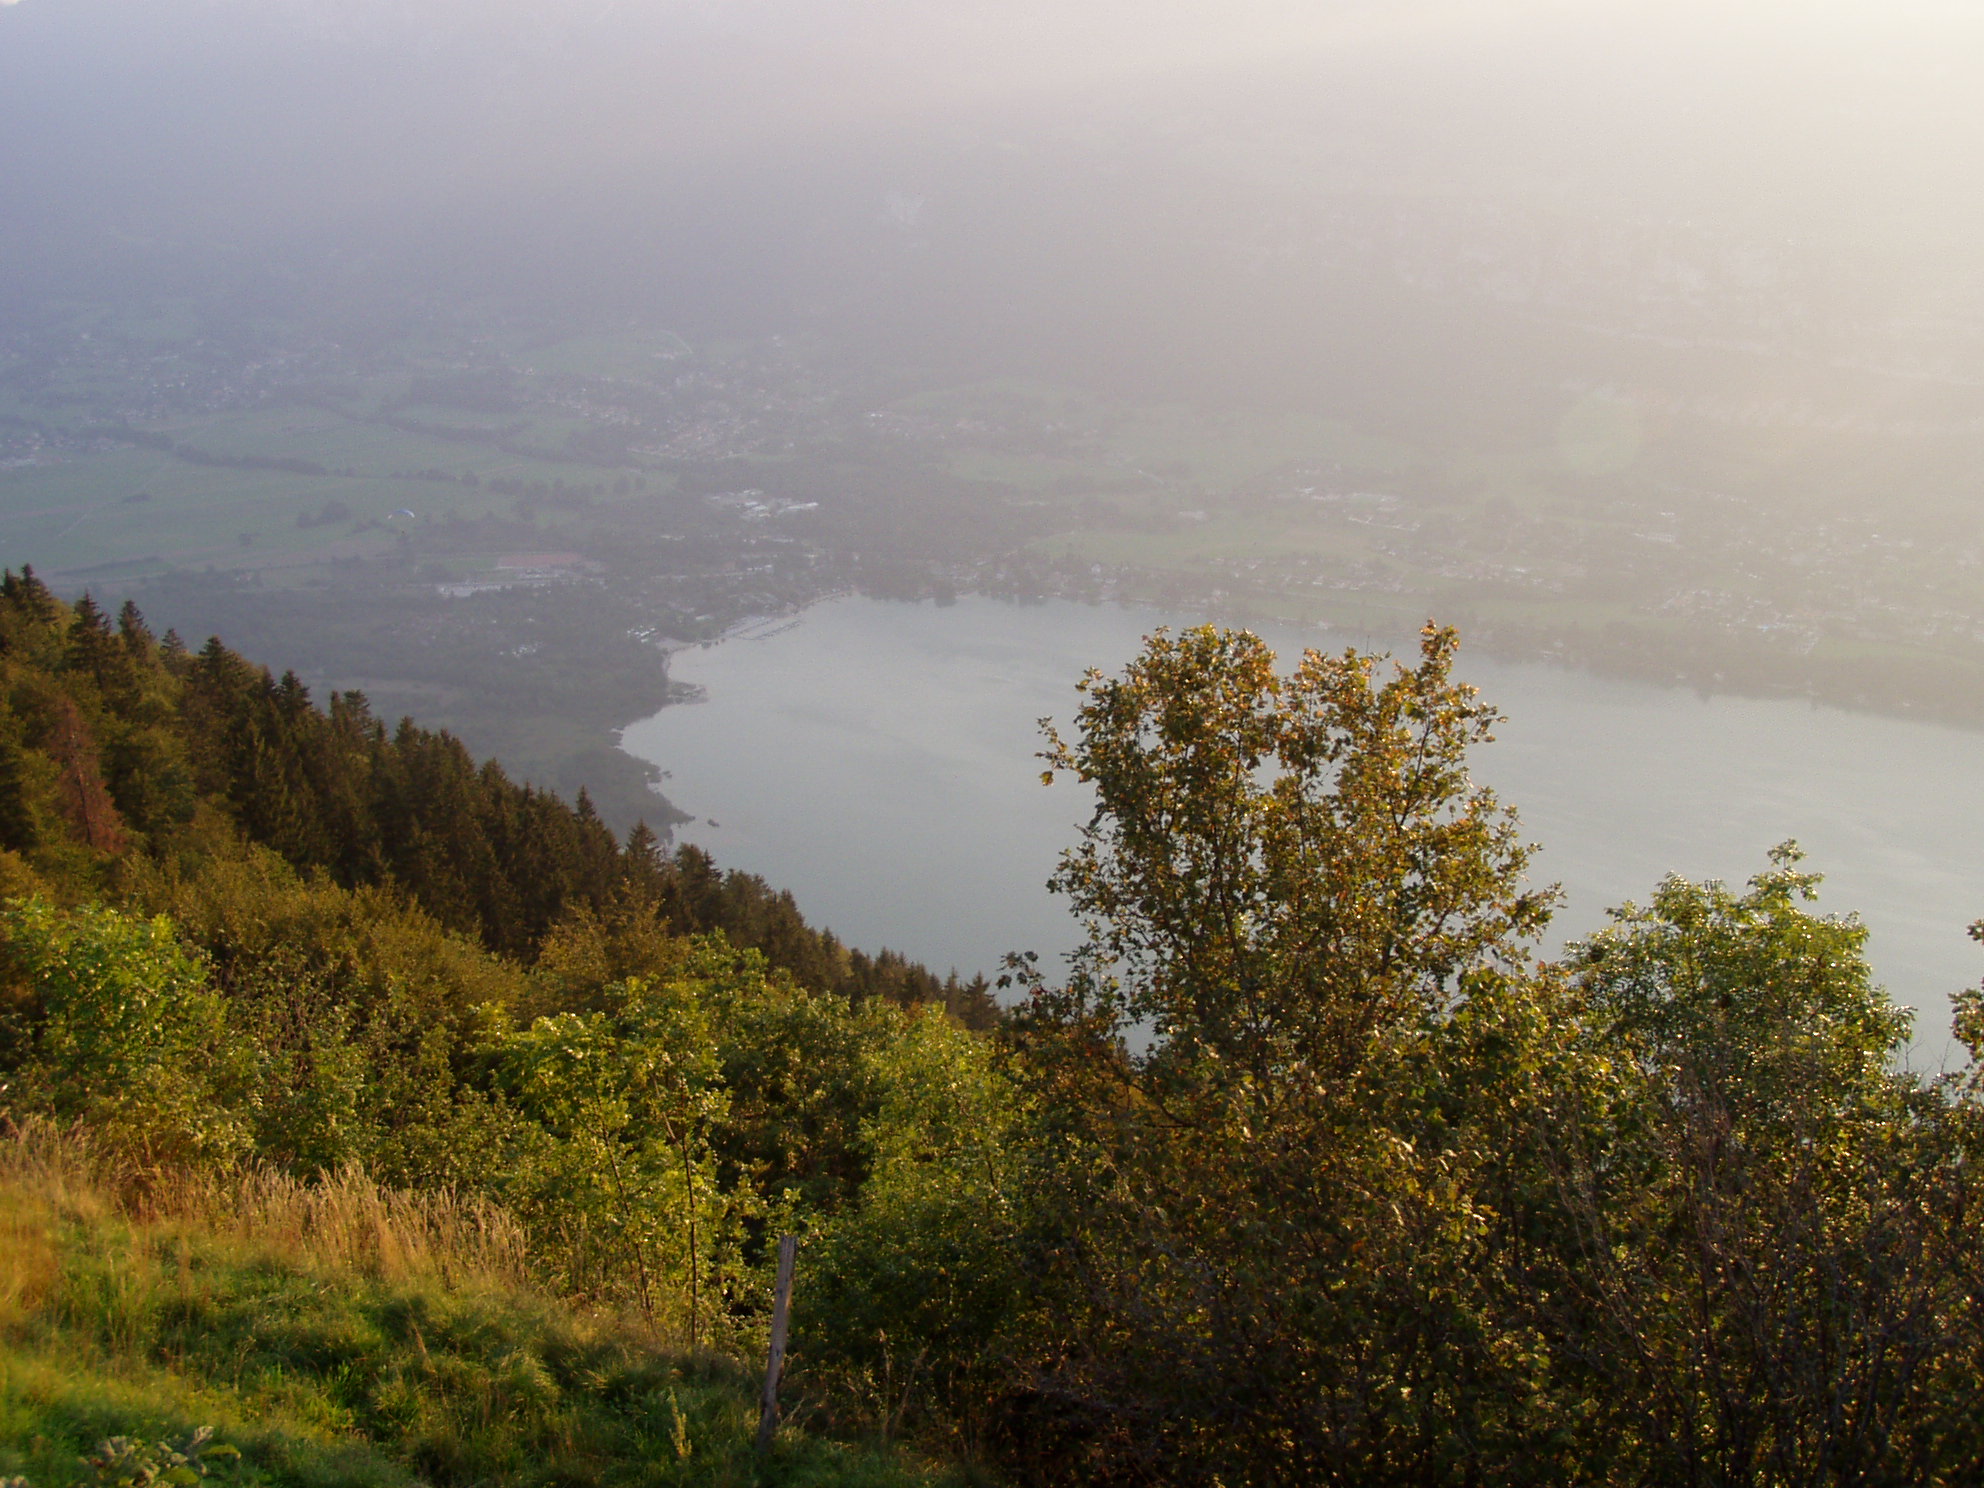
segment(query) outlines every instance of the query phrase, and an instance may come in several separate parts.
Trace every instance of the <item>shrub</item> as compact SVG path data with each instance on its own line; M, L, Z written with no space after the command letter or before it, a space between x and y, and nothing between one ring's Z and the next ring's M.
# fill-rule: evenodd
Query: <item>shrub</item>
M95 906L60 911L39 898L11 902L0 914L0 950L4 951L9 1016L4 1038L10 1110L42 1112L62 1122L87 1124L98 1142L148 1164L227 1161L247 1148L248 1128L228 1106L245 1079L247 1064L225 1035L225 1002L207 984L204 967L182 949L166 919L140 919Z

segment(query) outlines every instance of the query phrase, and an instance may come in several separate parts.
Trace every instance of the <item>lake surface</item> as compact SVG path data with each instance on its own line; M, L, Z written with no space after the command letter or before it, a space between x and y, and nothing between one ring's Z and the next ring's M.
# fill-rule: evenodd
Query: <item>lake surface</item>
M1087 810L1085 793L1066 782L1040 785L1038 718L1071 719L1084 669L1119 670L1155 626L1197 623L1192 617L1061 602L1022 606L968 596L949 608L847 598L673 658L672 676L707 688L707 702L671 707L624 730L622 747L666 771L665 793L696 818L676 835L794 892L805 916L865 950L891 946L940 969L994 972L1005 951L1062 952L1076 941L1075 925L1044 883ZM1474 755L1474 773L1520 809L1527 835L1542 845L1532 873L1566 888L1557 941L1601 927L1606 906L1645 896L1664 873L1741 882L1762 868L1770 845L1795 837L1826 879L1820 909L1859 912L1870 926L1869 956L1895 997L1919 1009L1915 1063L1933 1069L1962 1059L1948 1037L1948 995L1984 975L1984 956L1963 933L1984 911L1984 737L1956 730L1792 702L1712 697L1530 664L1501 663L1464 654L1458 671L1509 717L1496 742ZM1335 651L1368 638L1268 624L1255 627L1285 658L1306 645Z

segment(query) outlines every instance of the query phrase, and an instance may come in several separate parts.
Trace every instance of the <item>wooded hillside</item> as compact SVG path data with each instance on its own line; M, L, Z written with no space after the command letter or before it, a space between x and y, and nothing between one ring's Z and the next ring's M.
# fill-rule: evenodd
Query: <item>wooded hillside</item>
M127 861L167 862L188 844L219 832L271 850L294 868L349 888L389 885L448 929L475 937L497 954L529 961L555 926L572 915L655 916L673 934L718 930L805 982L858 1000L938 1001L982 1027L993 1013L983 986L944 982L891 951L870 957L805 924L791 898L751 875L719 872L702 851L686 846L669 858L644 824L621 846L581 792L574 804L510 779L495 761L477 762L456 739L403 721L390 729L357 693L333 694L320 709L289 672L278 678L213 639L193 654L171 633L158 640L128 602L114 624L87 596L69 607L26 570L0 580L0 844L75 892L111 886Z
M802 1237L790 1398L812 1427L877 1442L912 1438L971 1472L1023 1484L1967 1484L1984 1471L1984 1087L1970 1070L1932 1080L1901 1066L1910 1020L1871 979L1859 922L1816 911L1817 877L1782 843L1746 887L1668 879L1553 961L1536 953L1556 894L1532 883L1518 818L1468 773L1499 715L1451 675L1457 636L1430 626L1413 663L1309 652L1291 672L1245 631L1159 632L1118 676L1090 673L1068 734L1049 732L1048 771L1093 786L1098 808L1055 878L1086 934L1065 968L1016 959L1003 1015L983 988L844 949L762 884L601 824L408 723L390 732L350 695L324 707L213 642L197 654L10 574L0 593L0 1097L18 1141L75 1144L134 1213L162 1192L256 1182L472 1208L502 1229L518 1280L564 1306L615 1315L679 1358L761 1358L776 1236ZM431 1482L568 1481L567 1470L514 1459L419 1463ZM1984 1040L1984 996L1959 995L1957 1036ZM343 1381L356 1420L390 1415L366 1382ZM662 1441L658 1396L613 1406ZM589 1481L674 1481L601 1463ZM0 1324L47 1342L50 1314Z

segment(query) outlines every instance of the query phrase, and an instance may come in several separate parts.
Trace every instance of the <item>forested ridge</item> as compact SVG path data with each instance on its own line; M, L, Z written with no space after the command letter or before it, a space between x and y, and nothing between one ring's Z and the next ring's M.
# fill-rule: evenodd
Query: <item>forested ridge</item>
M305 875L320 872L344 888L389 885L449 930L476 937L496 954L529 960L559 921L573 915L654 913L675 934L717 930L807 983L860 1000L943 1001L979 1023L990 1015L984 987L945 983L893 952L868 956L805 924L791 898L748 874L719 872L701 850L686 846L667 858L645 823L632 830L623 848L580 791L575 805L511 779L494 760L478 764L456 738L403 721L390 730L358 692L336 693L319 709L290 672L278 678L213 639L192 654L172 634L157 640L128 601L114 625L87 595L72 607L59 602L29 569L0 581L0 666L6 667L8 709L0 726L0 846L41 862L65 882L110 886L128 853L158 862L217 822L243 842L267 848Z
M0 1292L0 1343L181 1375L227 1367L189 1297L236 1329L232 1390L321 1444L359 1443L426 1482L854 1481L855 1458L822 1456L821 1439L910 1444L965 1476L1018 1483L1965 1484L1984 1476L1983 1090L1970 1072L1926 1079L1902 1067L1909 1020L1870 978L1860 924L1816 911L1817 879L1785 843L1743 888L1670 878L1553 960L1536 950L1554 907L1514 813L1467 773L1499 715L1451 675L1456 635L1430 626L1414 663L1309 652L1291 672L1245 631L1159 632L1119 675L1089 674L1072 725L1046 738L1047 775L1087 782L1097 809L1054 880L1085 932L1065 966L1014 959L1003 1013L983 986L844 948L763 883L602 823L409 722L390 730L350 693L323 705L213 641L196 653L19 574L0 583L0 1087L12 1147L0 1180L0 1240L59 1280ZM165 1216L280 1211L308 1246L391 1230L368 1205L428 1238L436 1293L341 1321L324 1315L327 1282L254 1291L212 1241L145 1239ZM775 1236L802 1238L786 1433L767 1459L695 1453L680 1391L762 1353ZM54 1386L0 1383L1 1471L46 1467ZM95 1214L46 1177L31 1204L12 1174L65 1172L63 1153L134 1227L122 1246L44 1239ZM270 1439L221 1472L278 1482L332 1481L315 1451ZM102 1320L72 1297L119 1270L155 1277L142 1307L105 1280ZM538 1301L461 1303L494 1269ZM1957 1034L1975 1052L1984 1019L1977 993L1958 996ZM595 1322L500 1323L556 1304Z

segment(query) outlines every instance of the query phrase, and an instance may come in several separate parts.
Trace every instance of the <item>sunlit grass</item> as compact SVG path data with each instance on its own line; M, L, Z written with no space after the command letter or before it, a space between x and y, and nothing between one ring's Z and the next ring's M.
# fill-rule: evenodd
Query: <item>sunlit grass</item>
M660 1346L635 1320L581 1311L529 1289L520 1231L498 1209L445 1195L396 1195L350 1173L315 1187L264 1173L224 1179L100 1173L76 1145L33 1133L0 1146L0 1476L23 1473L36 1488L86 1481L81 1458L109 1435L168 1438L207 1424L244 1455L220 1479L295 1485L504 1484L917 1484L940 1478L900 1455L834 1443L788 1428L769 1458L754 1457L755 1403L749 1372L733 1360L685 1357Z

